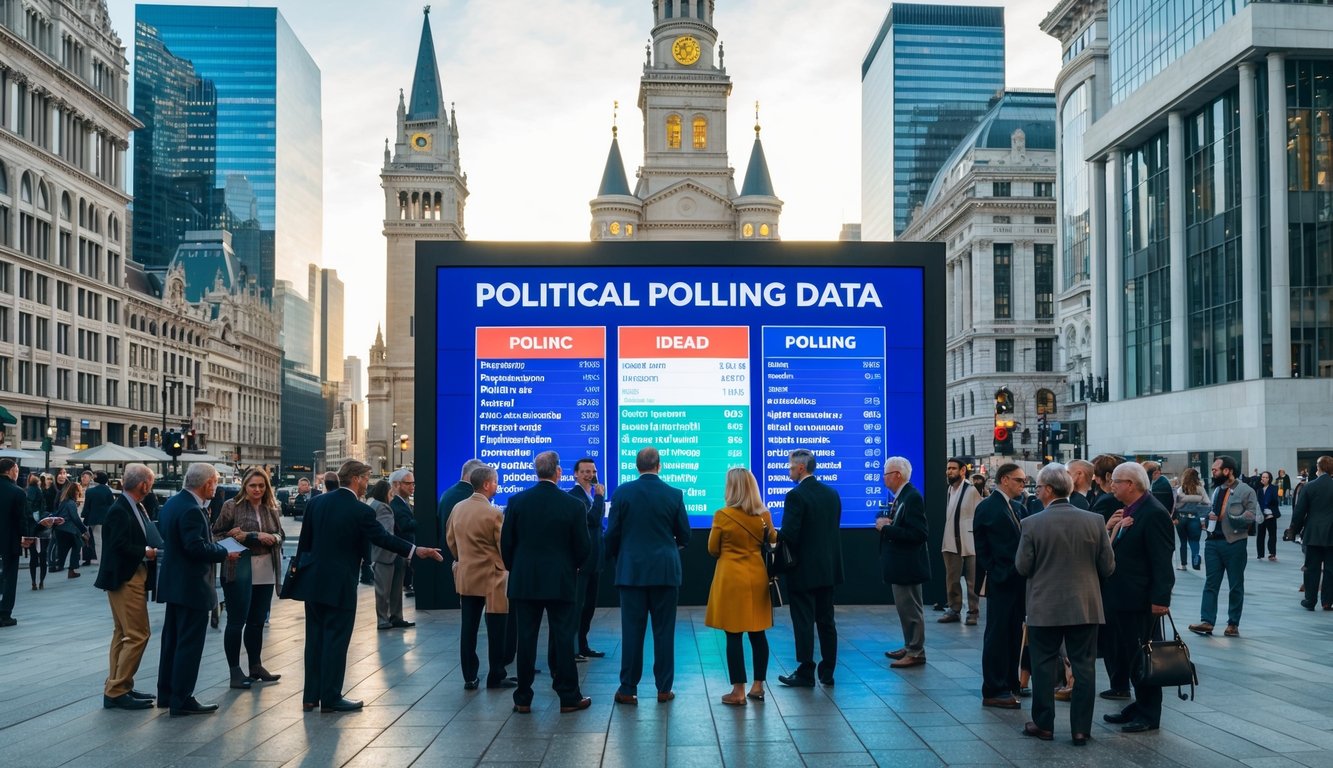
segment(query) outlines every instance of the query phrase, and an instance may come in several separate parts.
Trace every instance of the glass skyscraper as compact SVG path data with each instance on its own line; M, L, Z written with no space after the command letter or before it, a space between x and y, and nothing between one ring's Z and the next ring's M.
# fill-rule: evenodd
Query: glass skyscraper
M1004 8L893 3L862 64L862 237L866 240L891 240L905 229L915 208L922 203L940 167L988 109L991 99L1005 88Z
M238 261L263 291L270 292L278 279L305 286L308 263L319 260L322 249L322 134L320 70L276 8L136 5L135 111L146 127L135 134L135 256L150 267L166 267L186 229L230 229Z

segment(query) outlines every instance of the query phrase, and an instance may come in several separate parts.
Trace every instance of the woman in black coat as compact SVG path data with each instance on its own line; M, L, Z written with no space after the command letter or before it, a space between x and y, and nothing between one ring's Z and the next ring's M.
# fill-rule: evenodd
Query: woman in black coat
M51 570L56 571L63 569L66 555L69 556L68 578L77 578L81 575L77 570L82 549L88 530L78 512L78 504L82 496L82 487L77 483L69 482L61 495L60 502L54 513L48 512L47 517L58 518L62 521L53 527L57 541L57 567Z

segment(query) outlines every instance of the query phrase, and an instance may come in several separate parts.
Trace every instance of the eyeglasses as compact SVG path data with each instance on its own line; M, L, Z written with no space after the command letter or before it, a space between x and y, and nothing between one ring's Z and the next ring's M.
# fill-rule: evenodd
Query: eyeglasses
M1114 479L1110 482L1114 485L1117 484L1133 484L1133 481L1129 479L1125 479Z

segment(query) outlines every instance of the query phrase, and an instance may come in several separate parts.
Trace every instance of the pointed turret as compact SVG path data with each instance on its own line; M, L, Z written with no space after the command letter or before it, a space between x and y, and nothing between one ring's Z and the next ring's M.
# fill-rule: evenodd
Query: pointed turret
M761 126L759 122L759 103L755 102L755 138L741 193L734 201L739 217L739 235L741 239L778 239L778 223L783 203L776 197L761 140Z
M615 239L634 239L642 216L642 202L630 191L618 141L618 100L614 104L612 134L612 140L597 197L591 201L593 220L591 234L592 240Z
M441 114L443 102L440 77L429 19L430 5L424 8L423 26L412 87L410 106L407 116L407 121L433 120Z
M773 187L758 129L756 131L756 137L754 142L741 193L742 196L776 196Z
M615 129L613 129L613 136L598 194L599 197L614 195L631 195Z

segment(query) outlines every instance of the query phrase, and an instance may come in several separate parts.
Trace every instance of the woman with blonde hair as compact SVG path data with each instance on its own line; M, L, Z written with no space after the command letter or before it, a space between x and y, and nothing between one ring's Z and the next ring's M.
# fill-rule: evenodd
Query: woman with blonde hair
M768 509L763 505L755 477L747 468L731 468L726 475L724 507L715 513L708 542L708 553L718 560L711 586L705 617L705 625L726 632L726 656L732 691L721 698L723 704L742 707L748 698L763 701L769 649L765 631L772 626L772 607L768 584L769 579L761 548L761 543L776 541L776 535ZM744 690L746 678L742 640L742 634L748 634L754 663L754 682L748 694Z
M250 689L254 681L273 682L281 677L270 673L262 666L261 657L264 625L281 570L281 546L284 538L279 509L268 474L256 466L245 473L242 480L242 491L225 502L213 526L213 534L231 537L248 548L238 560L229 560L223 564L223 588L227 617L224 633L224 651L230 668L231 688ZM240 667L240 649L243 638L248 658L249 674L243 674Z

